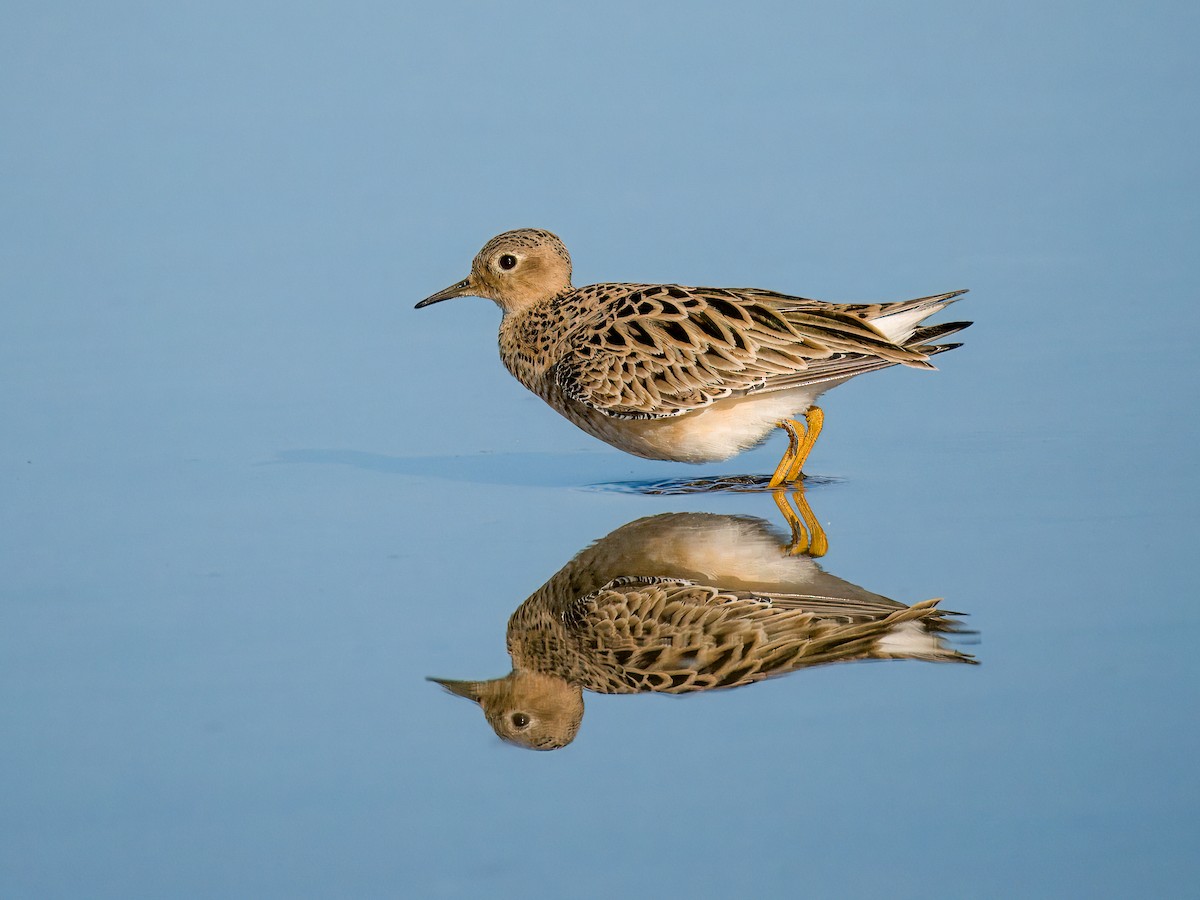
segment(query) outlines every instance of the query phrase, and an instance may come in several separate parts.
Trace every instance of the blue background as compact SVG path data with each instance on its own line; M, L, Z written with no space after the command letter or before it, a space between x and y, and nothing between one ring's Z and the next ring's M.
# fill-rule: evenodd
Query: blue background
M1198 620L1191 572L1196 540L1198 95L1198 8L1191 3L631 4L6 3L0 38L0 892L4 897L607 896L1183 896L1197 880ZM739 691L689 697L592 697L578 741L560 753L532 754L499 744L477 712L422 679L504 674L504 622L518 603L587 543L638 517L677 509L776 516L767 495L660 498L581 489L612 480L772 470L782 442L703 470L627 458L577 431L506 375L493 349L498 315L487 301L459 300L415 313L412 303L461 277L490 235L520 225L553 229L574 253L576 284L604 280L759 286L831 300L896 300L969 286L955 314L977 322L937 375L889 369L826 395L826 430L807 468L840 479L808 493L831 538L828 571L905 602L943 595L981 634L978 668L899 663L822 668Z

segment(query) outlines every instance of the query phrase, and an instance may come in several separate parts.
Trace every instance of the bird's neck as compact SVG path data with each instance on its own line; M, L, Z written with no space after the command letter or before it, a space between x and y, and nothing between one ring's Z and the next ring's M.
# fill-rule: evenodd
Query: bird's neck
M524 385L539 395L543 394L548 372L563 355L567 332L562 301L564 295L557 295L517 310L504 312L499 331L499 346L501 358L507 369Z

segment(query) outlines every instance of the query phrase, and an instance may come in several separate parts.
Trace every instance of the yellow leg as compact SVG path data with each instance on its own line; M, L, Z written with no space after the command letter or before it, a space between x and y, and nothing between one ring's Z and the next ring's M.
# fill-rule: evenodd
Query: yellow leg
M799 517L788 502L786 491L778 489L771 494L791 530L793 540L785 549L791 555L807 555L811 557L822 557L828 550L828 541L824 531L808 503L802 489L796 489L793 494L793 499L799 512Z
M805 422L806 428L805 435L796 453L785 477L784 483L791 485L801 480L803 465L812 449L823 427L823 411L818 407L812 406L805 415Z
M809 538L803 524L790 505L785 490L776 490L771 493L774 500L790 529L792 538L790 543L783 550L792 555L803 554L808 548Z
M788 474L801 444L796 428L798 423L791 420L783 420L777 424L788 434L789 444L769 483L769 488L776 488L786 483Z
M828 552L828 539L823 529L808 503L802 488L797 488L793 494L793 500L807 528L810 537L806 555L813 557L823 557Z

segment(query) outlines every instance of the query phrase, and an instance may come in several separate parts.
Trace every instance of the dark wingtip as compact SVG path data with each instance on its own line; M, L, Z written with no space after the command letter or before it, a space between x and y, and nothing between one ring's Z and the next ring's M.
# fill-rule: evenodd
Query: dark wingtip
M954 343L932 346L921 348L928 356L931 356L961 347L964 345L960 342L958 343Z
M967 321L944 323L918 328L908 340L905 345L921 345L957 333L974 323Z

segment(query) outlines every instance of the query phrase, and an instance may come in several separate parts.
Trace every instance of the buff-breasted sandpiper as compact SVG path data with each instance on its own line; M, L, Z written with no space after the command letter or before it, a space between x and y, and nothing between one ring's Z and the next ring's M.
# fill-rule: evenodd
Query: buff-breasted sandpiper
M622 450L646 458L699 463L726 459L761 442L778 426L788 434L789 444L770 481L771 488L797 482L824 419L815 402L823 392L857 375L895 365L932 370L929 357L961 345L933 343L972 324L957 322L921 327L921 323L966 291L958 291L902 302L870 304L829 303L757 289L606 283L573 288L571 259L561 239L544 229L517 229L491 238L474 259L469 276L419 302L417 308L464 295L492 299L503 311L498 342L503 363L519 381L584 431Z
M907 606L831 575L810 558L781 553L779 537L762 519L700 513L677 513L648 517L623 526L578 554L514 612L507 626L507 644L514 669L505 677L484 681L433 679L453 693L477 702L495 731L502 739L533 749L558 749L574 739L584 714L583 690L609 694L655 692L676 694L739 687L811 666L865 659L911 659L973 664L974 658L951 647L945 638L958 630L955 614L939 610L935 599Z

